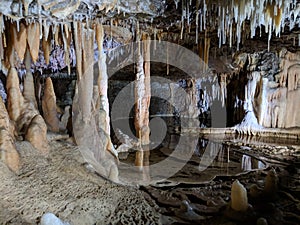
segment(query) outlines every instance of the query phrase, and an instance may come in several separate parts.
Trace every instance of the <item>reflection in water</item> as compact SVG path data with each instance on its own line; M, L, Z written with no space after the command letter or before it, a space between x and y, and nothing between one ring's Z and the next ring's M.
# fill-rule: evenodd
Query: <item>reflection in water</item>
M247 155L243 155L242 158L242 160L241 169L245 171L248 171L252 169L251 159L253 158Z
M194 184L206 182L211 180L217 176L226 176L235 175L257 169L263 169L267 166L265 163L248 154L243 154L244 150L240 149L234 148L221 141L217 141L201 138L197 135L193 134L180 134L178 131L179 129L167 123L168 125L168 131L160 144L152 143L155 148L151 148L151 143L147 156L147 162L143 171L134 168L136 152L133 150L125 155L121 161L119 168L120 176L126 183L140 183L141 177L148 182L143 184L161 185L174 185L180 183L187 183Z

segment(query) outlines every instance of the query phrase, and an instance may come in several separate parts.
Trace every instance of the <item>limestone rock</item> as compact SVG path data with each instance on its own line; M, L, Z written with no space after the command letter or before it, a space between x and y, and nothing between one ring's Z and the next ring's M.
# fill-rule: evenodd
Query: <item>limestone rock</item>
M59 132L59 120L57 115L56 106L56 98L53 86L52 81L50 77L49 76L46 80L43 98L42 97L42 102L43 116L48 127L50 131L57 132Z
M4 104L1 97L0 98L0 159L13 171L18 171L20 166L20 160L19 155L15 147L14 142L14 136L12 127L13 127L10 122L8 113L7 112Z
M16 121L17 121L20 115L21 115L21 111L23 106L24 100L22 94L20 90L19 83L19 79L18 74L16 69L12 67L9 71L7 78L6 89L7 87L8 98L7 103L8 113L11 120Z
M20 158L18 153L15 147L14 142L9 132L6 130L2 128L0 128L0 158L12 171L16 172L19 170L20 166Z
M47 133L47 126L44 121L41 115L37 115L33 117L27 130L25 135L25 139L28 141L37 149L42 153L47 154L48 152L48 143L46 135Z
M40 25L38 22L34 22L36 23L29 24L27 30L27 41L32 59L35 64L38 58L39 51L40 37Z
M240 211L243 212L247 211L248 207L248 202L247 191L243 185L237 180L232 184L231 193L231 208L236 211Z
M265 186L263 191L265 195L267 195L269 197L274 197L278 189L278 177L274 169L271 169L268 173L265 180Z
M17 30L17 27L14 25L12 25L14 41L13 39L13 46L20 60L23 61L24 59L26 49L27 45L27 31L26 26L22 23L20 23L19 33Z

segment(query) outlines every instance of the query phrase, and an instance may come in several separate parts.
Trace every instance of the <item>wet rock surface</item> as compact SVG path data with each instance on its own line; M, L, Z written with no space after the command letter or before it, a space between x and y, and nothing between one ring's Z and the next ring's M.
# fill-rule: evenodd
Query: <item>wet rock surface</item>
M232 147L240 148L240 151L259 158L267 162L269 167L263 170L256 170L238 174L217 176L212 181L195 184L190 184L182 183L172 187L143 187L141 188L153 198L159 206L164 219L164 224L270 224L299 224L299 199L300 195L299 182L300 175L299 164L299 143L295 145L292 143L288 146L268 142L262 143L239 140L226 141L226 143ZM231 186L237 178L246 189L248 197L249 206L246 212L239 212L234 210L230 207L231 203ZM276 187L272 187L270 192L269 187L273 185L272 183L276 182ZM274 174L276 174L276 179L272 179ZM196 176L193 180L197 180Z

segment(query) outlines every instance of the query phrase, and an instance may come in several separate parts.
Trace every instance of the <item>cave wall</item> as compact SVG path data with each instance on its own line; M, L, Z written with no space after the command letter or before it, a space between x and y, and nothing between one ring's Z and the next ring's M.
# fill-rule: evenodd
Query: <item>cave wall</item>
M257 120L257 124L269 128L287 128L300 126L300 110L299 106L300 94L299 90L300 84L299 80L300 66L300 57L299 52L293 53L283 49L278 52L272 52L262 51L251 54L243 53L236 56L234 63L238 68L233 75L229 75L230 79L227 85L227 109L230 114L233 123L240 120L248 113L253 112ZM251 121L255 123L256 121Z

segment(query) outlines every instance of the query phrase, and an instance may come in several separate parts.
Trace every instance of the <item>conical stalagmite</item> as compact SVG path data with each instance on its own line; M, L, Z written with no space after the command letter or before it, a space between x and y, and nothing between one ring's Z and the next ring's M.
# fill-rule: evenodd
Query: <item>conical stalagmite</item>
M17 172L20 168L20 158L18 153L15 147L13 139L8 131L4 129L0 128L0 158L12 171Z
M8 74L7 79L6 87L8 96L7 103L7 108L10 119L14 121L15 122L17 122L18 118L20 117L24 102L24 99L19 86L19 79L16 68L11 67Z
M44 93L42 100L42 104L43 116L48 127L50 131L57 132L59 132L59 120L57 116L56 105L56 98L53 86L52 81L50 77L49 76L46 80L45 84Z
M231 192L231 208L236 211L240 211L243 212L247 211L248 207L248 202L247 191L245 187L237 180L236 179L232 185Z
M18 171L20 167L20 160L19 155L15 147L14 143L14 139L13 135L11 131L11 125L7 111L2 99L1 95L0 97L0 159L13 171Z
M33 117L27 130L25 136L25 140L29 141L33 146L41 152L41 153L46 154L48 153L48 149L47 132L47 126L44 121L44 120L41 115L37 115Z

